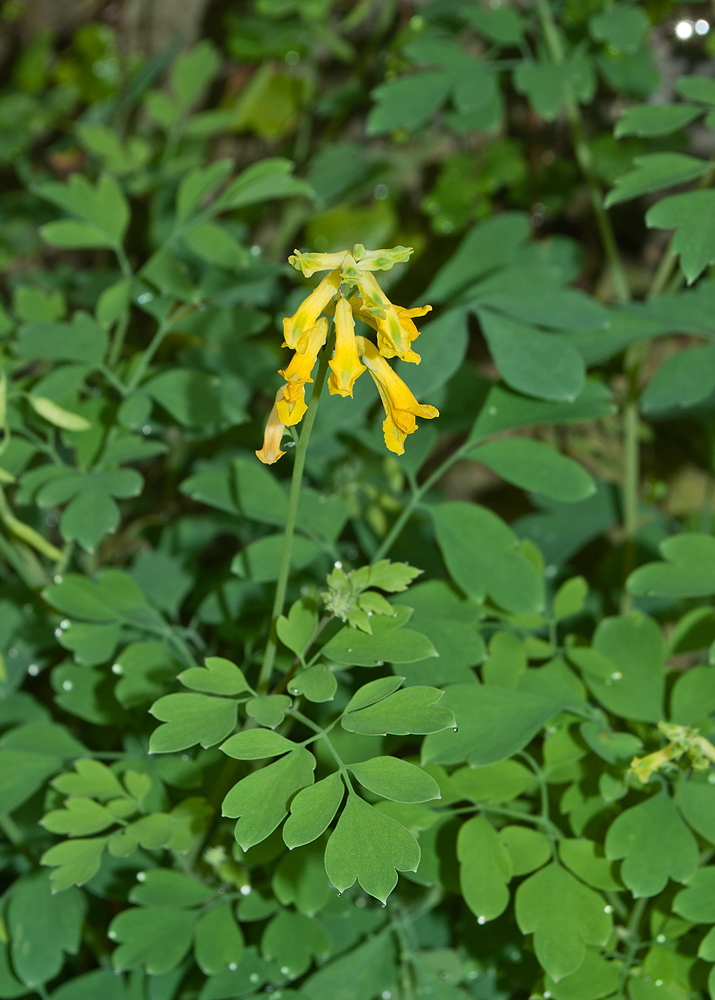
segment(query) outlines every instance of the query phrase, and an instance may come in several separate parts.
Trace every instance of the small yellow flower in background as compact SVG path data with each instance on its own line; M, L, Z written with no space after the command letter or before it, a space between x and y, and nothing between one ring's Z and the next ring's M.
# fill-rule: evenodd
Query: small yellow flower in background
M372 342L362 337L357 337L358 351L370 373L378 389L386 414L383 428L386 446L391 451L397 454L403 454L406 435L412 433L417 429L415 417L418 416L429 419L439 416L439 412L434 406L420 404L403 381L393 370Z
M662 767L688 754L690 766L697 770L707 769L715 760L715 746L700 734L698 729L660 721L657 727L670 741L665 747L642 758L633 757L628 771L644 784Z
M265 432L263 446L256 454L260 461L265 464L274 464L286 453L279 449L285 429L285 424L281 421L278 411L279 400L282 400L285 387L281 387L276 394L275 401L269 417Z
M288 261L307 278L320 271L329 272L301 304L293 316L283 320L285 346L296 351L286 368L279 371L287 382L278 392L266 429L263 448L255 453L262 462L270 465L284 454L279 447L284 428L299 423L306 411L305 384L313 381L312 373L319 352L327 340L329 326L327 316L334 316L336 340L328 384L329 393L352 397L354 382L367 368L376 384L386 412L383 428L388 449L397 454L403 454L405 437L417 429L416 416L431 419L439 415L435 407L419 403L407 386L384 359L393 357L419 364L421 359L410 346L420 333L412 320L431 311L431 306L409 309L392 304L371 272L389 269L411 257L412 249L405 247L369 251L357 243L352 250L335 253L302 253L296 250ZM354 333L355 317L376 331L377 344Z

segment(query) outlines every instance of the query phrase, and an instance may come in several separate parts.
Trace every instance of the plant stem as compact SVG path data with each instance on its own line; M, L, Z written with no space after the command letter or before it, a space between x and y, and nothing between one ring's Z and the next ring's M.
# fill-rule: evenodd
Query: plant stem
M128 395L137 388L155 354L164 339L178 323L195 310L196 306L192 304L185 304L164 320L159 326L150 343L142 356L132 377L125 387L125 395Z
M307 410L303 422L300 437L297 445L291 483L282 552L271 617L271 625L256 688L259 694L268 692L277 650L276 622L283 610L290 568L293 541L303 474L308 446L332 350L332 339L330 337L319 358L319 365Z
M641 897L635 903L627 927L629 944L622 970L617 995L622 995L624 987L634 960L636 953L641 945L641 941L638 930L644 912L645 906L648 901L647 897Z

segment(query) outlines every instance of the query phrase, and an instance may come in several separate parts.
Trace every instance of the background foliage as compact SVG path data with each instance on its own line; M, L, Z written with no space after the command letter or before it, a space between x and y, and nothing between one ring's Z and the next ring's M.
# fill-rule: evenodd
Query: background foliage
M253 996L354 1000L544 997L578 1000L704 997L715 993L713 718L715 710L715 549L713 519L715 440L715 193L711 189L715 126L712 11L707 3L526 0L522 2L270 0L208 5L200 39L187 50L137 51L122 32L113 5L89 5L70 27L38 30L33 4L7 0L0 9L5 48L0 96L0 358L0 514L2 693L0 704L0 996L66 1000L217 1000ZM284 262L295 246L329 252L352 246L414 246L413 260L384 276L394 301L435 305L419 341L423 364L404 373L417 397L441 408L397 456L385 452L375 398L362 378L352 400L322 399L311 443L276 667L269 688L258 683L286 514L291 454L269 471L254 456L279 381L281 324L310 289Z

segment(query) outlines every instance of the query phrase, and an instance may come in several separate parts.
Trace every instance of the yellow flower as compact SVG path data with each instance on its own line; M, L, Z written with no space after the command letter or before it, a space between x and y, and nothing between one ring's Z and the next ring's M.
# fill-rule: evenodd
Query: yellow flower
M285 345L291 348L300 350L299 345L304 334L316 325L319 316L339 288L342 279L340 270L336 269L329 273L301 304L295 314L283 320Z
M434 406L419 404L407 386L392 369L373 343L365 338L357 336L356 340L359 353L377 386L386 414L383 426L386 447L395 454L403 454L406 435L414 432L417 428L415 416L431 419L440 415Z
M305 383L314 381L311 376L319 352L327 339L329 323L327 317L321 316L313 327L307 330L301 335L294 355L286 370L278 370L288 383L285 389L283 399L277 404L280 417L286 425L298 424L307 409L304 398L304 389Z
M330 270L341 267L348 252L344 251L337 253L308 253L304 254L295 249L294 255L289 256L288 260L291 265L302 272L304 276L308 278L318 271L326 270Z
M394 305L387 297L372 274L367 272L361 274L357 282L363 303L359 308L357 316L377 331L377 342L380 353L387 358L396 356L406 361L419 364L421 359L419 355L411 349L411 343L419 336L419 332L412 321L412 317L424 315L431 310L431 306L410 310Z
M278 414L278 403L282 400L285 387L281 387L276 394L274 405L269 416L265 431L262 449L254 453L263 464L275 464L285 453L280 447L285 427Z
M352 396L354 382L366 368L360 363L354 330L354 321L349 301L342 297L337 300L335 311L336 344L334 357L329 363L331 370L328 383L328 387L331 394L339 394L343 396Z

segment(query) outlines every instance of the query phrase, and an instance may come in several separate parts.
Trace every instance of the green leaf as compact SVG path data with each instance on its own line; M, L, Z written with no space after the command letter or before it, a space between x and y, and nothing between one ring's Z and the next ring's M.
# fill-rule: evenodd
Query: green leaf
M14 353L21 357L31 359L50 359L80 362L87 365L96 366L100 365L105 355L108 345L107 332L86 313L77 311L72 318L71 323L62 323L41 321L29 323L21 326L13 346Z
M437 272L424 294L425 300L438 303L444 302L487 273L510 263L515 252L528 237L530 230L528 218L524 213L512 212L502 212L473 227L463 239L457 249Z
M148 604L141 590L128 574L118 570L104 569L91 578L76 574L66 574L60 582L43 589L42 597L59 612L72 618L100 622L120 621L135 627L144 628L149 624L154 626L162 621Z
M63 762L61 756L41 754L27 751L3 748L0 752L0 808L3 812L11 812L37 792L53 774L60 770Z
M701 667L695 666L681 674L675 682L670 698L670 720L681 726L691 726L715 712L715 667Z
M589 885L598 889L610 891L616 891L622 889L622 884L616 873L616 867L614 863L605 857L601 845L588 839L561 839L559 843L559 856L561 860L572 872Z
M99 832L114 824L116 820L111 812L89 798L67 798L63 809L47 812L41 821L41 825L51 832L72 837L84 836Z
M181 666L171 656L163 642L136 642L126 646L112 667L112 673L120 677L114 692L118 701L126 708L132 708L155 700L166 690L166 686L173 680Z
M614 732L598 722L592 721L582 723L580 730L582 736L591 749L602 759L611 764L623 764L630 761L642 748L642 741L630 733Z
M195 928L194 950L197 964L205 975L216 975L229 970L235 970L239 965L244 949L244 942L241 930L233 914L232 904L228 902L209 910L200 917Z
M166 907L134 907L126 910L115 917L110 925L108 936L119 943L112 956L113 967L118 972L145 966L148 975L161 975L176 968L190 949L197 916L196 912Z
M322 647L321 653L329 659L342 665L379 666L385 662L396 663L409 663L438 655L433 645L427 637L416 631L405 628L395 628L395 623L388 617L374 617L371 621L372 635L348 626L342 629Z
M123 980L107 969L101 969L81 975L65 983L51 993L52 1000L95 1000L99 995L104 1000L126 1000Z
M524 31L524 21L519 12L510 7L482 8L468 7L462 12L465 19L474 27L476 31L496 44L510 47L521 43Z
M90 422L83 417L61 407L49 399L29 394L28 401L36 413L52 424L62 429L78 432L89 430L91 426Z
M646 215L646 223L650 228L675 229L672 244L673 252L680 255L680 265L689 285L708 267L715 262L715 233L708 223L715 209L715 192L710 190L698 190L666 197L651 208Z
M662 364L646 388L641 400L641 405L644 413L658 412L678 407L684 409L694 406L708 398L715 389L715 344L709 344L684 350L666 359Z
M608 327L609 313L605 307L577 289L562 287L554 281L553 267L520 264L519 266L509 267L483 280L469 291L470 300L474 305L501 313L528 324L568 331Z
M547 975L544 982L545 990L556 1000L596 1000L614 994L618 987L621 977L621 967L614 961L608 961L591 950L587 950L583 963L576 972L564 977L557 982ZM631 1000L637 1000L631 986Z
M67 220L59 220L45 224L40 229L40 234L43 240L52 246L67 249L102 248L111 248L115 246L115 242L109 234L99 227L83 221Z
M627 135L648 136L659 136L668 135L683 128L703 113L704 109L693 105L683 104L644 104L629 107L625 109L621 118L617 123L614 130L615 137L620 138Z
M292 703L290 697L283 695L261 695L261 696L249 699L245 705L247 715L252 718L260 725L274 729L283 722L287 711Z
M67 183L49 182L34 186L36 191L43 198L52 202L77 218L89 223L87 230L91 229L102 236L104 243L88 242L62 243L63 246L117 246L121 244L130 218L129 206L117 181L109 175L103 175L94 187L80 171L72 173ZM50 223L48 227L43 227L43 231L53 226L70 225L67 223Z
M534 612L543 608L543 585L541 577L520 549L516 537L509 528L497 515L485 508L471 503L442 503L430 508L440 549L451 576L467 595L481 603L488 593L501 607L513 612Z
M690 827L698 834L710 843L715 845L715 789L711 784L695 782L691 780L681 784L678 788L675 800L679 811Z
M429 121L445 101L453 84L451 74L440 71L428 71L400 77L381 84L373 90L371 95L375 103L367 118L367 131L370 136L380 135L398 129L415 130Z
M290 850L312 842L322 835L332 821L343 799L344 787L341 777L336 773L300 790L290 803L290 815L286 821L283 830L283 839Z
M545 833L522 826L511 825L500 828L499 837L509 856L513 875L517 876L530 873L546 864L551 858L551 845Z
M222 408L221 381L218 376L193 369L183 368L175 368L155 376L142 386L143 391L162 406L178 423L188 427L201 427L220 424L223 416Z
M404 760L394 757L378 756L364 762L350 765L350 769L359 782L370 791L383 798L398 802L424 802L441 798L439 787L434 779L419 767Z
M697 870L690 880L686 888L677 893L673 901L673 911L690 922L711 924L715 923L715 868L708 867Z
M261 949L265 958L280 963L281 970L292 979L304 974L312 963L313 959L324 960L329 956L332 948L332 942L325 928L316 920L303 914L282 910L272 918L262 934Z
M485 801L495 803L504 803L519 797L525 792L534 789L536 780L534 774L522 764L513 760L504 760L496 763L477 767L466 767L458 769L450 776L452 787L459 793L459 797L469 799L475 802Z
M318 616L315 610L307 601L300 599L292 604L287 617L281 614L276 623L276 630L279 638L283 644L301 659L315 632L318 622Z
M74 765L74 773L60 774L52 783L53 787L64 795L71 795L84 796L102 801L124 795L124 790L117 779L106 765L97 760L75 760Z
M556 981L577 971L583 963L586 955L586 945L605 945L611 932L612 919L605 911L603 897L578 881L558 864L553 863L531 876L518 887L516 894L516 919L521 933L534 933L534 947L538 961L547 973Z
M598 42L602 42L615 49L625 52L634 52L639 49L650 28L650 21L646 11L637 6L626 3L620 3L613 7L593 16L589 20L589 30L592 38Z
M191 227L182 237L184 244L199 257L207 262L233 271L238 268L246 267L250 260L250 251L236 240L226 228L214 222L208 222Z
M707 162L697 158L678 153L656 153L634 158L633 162L636 169L615 179L613 188L606 197L604 204L606 208L640 196L644 194L689 182L703 176L708 170Z
M233 161L230 157L212 162L207 167L196 167L185 174L180 183L177 194L176 207L177 221L181 221L193 214L196 209L201 207L202 202L211 195L222 181L232 171Z
M627 586L629 593L639 596L679 598L686 597L705 597L715 593L715 539L710 535L686 532L666 539L660 546L661 553L667 562L650 563L638 569L629 576Z
M150 739L150 753L167 753L185 749L198 743L205 749L222 741L229 735L236 725L237 705L236 701L199 694L189 694L181 693L167 695L154 702L149 711L155 718L164 723L153 732Z
M581 355L567 340L554 333L546 333L536 328L485 308L479 308L480 323L492 357L503 379L513 389L545 400L573 402L583 387L585 379L585 367Z
M558 113L569 91L580 100L588 101L592 99L595 83L594 76L590 61L582 55L577 55L570 60L559 63L548 61L523 60L518 64L513 76L515 89L526 96L534 110L548 121L553 120Z
M302 695L309 701L316 703L321 703L332 700L337 690L337 681L330 669L324 664L316 664L308 669L299 672L288 684L288 689L291 695L298 696Z
M553 699L521 691L472 683L450 685L445 692L442 704L454 712L458 731L430 735L422 742L422 763L454 764L466 761L475 767L492 764L505 759L526 746L547 721L563 708L563 704Z
M41 864L54 867L50 874L50 878L53 894L73 886L80 886L89 881L99 870L108 837L99 838L87 838L75 841L67 841L57 844L45 852L41 858Z
M230 696L248 692L253 693L240 668L230 661L221 657L208 657L205 661L205 668L195 667L186 670L179 674L177 679L186 687L199 692L218 695Z
M264 840L275 830L287 813L289 800L301 789L313 783L313 771L316 765L314 756L302 747L297 747L277 761L247 776L233 786L224 799L222 809L222 815L238 819L235 830L236 839L244 851Z
M352 697L345 708L345 712L356 711L378 702L400 688L405 678L400 676L386 676L361 686Z
M507 885L513 875L509 855L490 821L482 816L476 816L461 825L457 841L457 856L460 863L460 886L465 902L476 917L479 924L483 924L498 917L507 907L509 900Z
M232 736L220 746L221 751L230 757L241 760L258 759L277 756L290 751L295 748L296 744L270 729L253 729L242 731Z
M492 386L469 435L468 443L475 443L501 431L545 424L560 423L601 419L615 412L607 386L593 380L587 380L574 402L550 402L520 395L501 385Z
M425 686L413 686L396 692L369 706L356 710L346 710L341 719L341 724L344 729L365 735L384 735L388 733L398 735L434 733L455 726L453 711L434 704L443 697L443 692L436 688Z
M614 674L603 680L588 674L584 677L592 692L605 708L617 715L630 720L657 722L665 716L663 703L665 686L664 661L664 647L660 629L654 620L639 612L634 612L627 616L607 618L600 621L593 638L593 649L612 661L616 667Z
M384 903L397 883L397 871L417 871L420 859L420 850L416 839L400 823L375 809L355 794L351 794L341 815L336 828L328 842L325 853L325 865L327 876L339 892L344 892L357 880L365 892Z
M262 159L245 169L226 189L215 201L213 207L215 211L229 211L266 201L282 198L314 195L312 188L306 183L291 176L293 165L288 159L276 157Z
M185 113L198 98L219 70L221 59L215 47L209 40L202 40L187 52L181 54L173 63L170 73L170 82L181 113Z
M605 842L605 854L610 859L624 859L621 869L621 877L635 897L647 897L656 895L664 889L669 878L682 882L688 882L698 867L698 849L696 839L682 820L669 796L663 792L622 812L609 827Z
M591 477L582 466L569 457L562 455L553 448L540 442L526 438L512 437L489 442L471 450L468 457L485 465L502 478L523 489L541 493L553 499L565 502L576 502L585 499L595 493L595 485Z
M173 907L182 908L199 906L215 898L214 890L207 887L196 880L180 872L167 869L156 868L140 874L140 884L132 889L129 894L129 901L148 907Z
M344 995L348 987L350 1000L372 1000L394 984L396 959L395 948L391 935L379 934L319 969L305 981L303 1000L333 1000Z
M48 873L42 872L31 875L25 875L14 884L6 910L7 929L10 936L13 968L17 977L29 987L34 988L51 980L63 969L65 953L77 954L80 945L82 926L86 906L83 894L74 887L56 895L52 895Z
M560 586L553 599L553 616L555 621L560 621L578 614L582 611L589 592L588 584L583 576L571 577Z
M284 537L281 533L264 537L251 542L235 556L231 564L231 572L238 576L247 578L256 583L272 582L277 579ZM291 566L294 572L301 570L316 560L322 553L321 548L310 539L297 535L293 539L291 555Z

